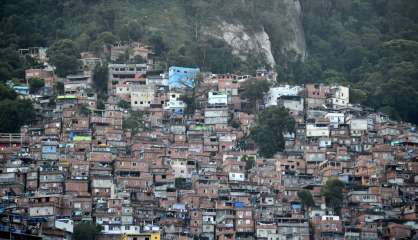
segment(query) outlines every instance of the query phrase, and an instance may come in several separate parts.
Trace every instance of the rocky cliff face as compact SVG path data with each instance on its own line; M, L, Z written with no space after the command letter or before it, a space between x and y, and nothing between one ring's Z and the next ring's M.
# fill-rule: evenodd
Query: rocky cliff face
M285 33L280 43L275 43L266 31L264 27L261 24L255 31L253 26L250 28L240 23L230 23L224 20L219 20L218 31L205 31L205 34L209 36L224 40L227 44L231 46L234 54L245 60L250 55L255 54L264 58L265 62L273 69L276 64L275 54L272 49L272 44L280 44L279 50L285 55L289 55L288 53L292 52L291 56L296 56L303 60L306 55L306 46L304 32L302 24L302 10L300 0L278 0L282 2L279 6L284 7L276 14L281 14L283 19L283 26L277 26L281 32Z
M285 17L288 21L288 28L289 33L292 38L288 41L286 41L282 47L284 51L293 51L299 56L304 59L306 55L306 45L304 31L302 23L302 8L301 4L299 0L282 0L287 7L286 11L287 15Z
M232 24L222 21L219 27L219 32L215 33L211 32L206 32L206 34L216 38L224 40L227 44L231 46L233 50L233 54L239 56L242 60L246 60L247 56L251 54L257 54L265 58L266 63L270 65L270 67L274 67L276 63L272 52L271 43L268 35L262 27L259 31L252 32L248 31L242 24Z

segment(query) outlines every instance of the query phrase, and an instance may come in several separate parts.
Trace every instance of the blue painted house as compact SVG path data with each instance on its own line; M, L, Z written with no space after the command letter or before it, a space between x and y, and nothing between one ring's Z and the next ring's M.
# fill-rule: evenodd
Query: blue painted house
M196 77L200 70L199 68L193 68L179 67L173 66L169 68L169 84L170 88L177 88L192 87Z
M24 95L28 95L29 93L29 87L27 86L13 86L14 91L19 94Z

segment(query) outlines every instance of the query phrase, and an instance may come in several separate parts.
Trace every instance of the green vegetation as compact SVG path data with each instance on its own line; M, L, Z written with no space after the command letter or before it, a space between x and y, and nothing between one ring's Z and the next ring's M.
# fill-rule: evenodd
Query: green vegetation
M35 93L40 89L43 87L44 87L45 84L43 79L35 78L31 78L30 80L29 78L29 83L30 91L31 93Z
M30 123L35 117L35 112L32 105L31 101L18 99L16 95L13 90L2 84L0 84L0 132L18 132L22 125Z
M236 128L234 129L238 129L242 126L241 125L238 119L233 118L230 122L229 125L230 123L231 127Z
M307 210L312 207L315 206L315 201L314 203L313 197L310 191L306 190L302 190L297 193L297 194L299 198L304 209Z
M108 69L106 65L101 66L99 65L95 67L95 68L93 71L93 84L95 89L99 96L100 95L106 95L107 93L108 72Z
M89 222L83 222L78 224L74 227L74 231L73 238L76 240L95 240L97 236L101 231L102 230L102 226L98 225L93 224L95 223Z
M0 48L0 83L4 83L8 80L19 77L24 77L24 61L18 57L18 55L13 46L7 46L2 46L5 48Z
M49 62L56 67L55 72L59 77L65 77L70 74L76 73L79 68L80 64L78 60L80 56L75 44L72 40L68 39L62 39L53 43L48 49L47 53L49 58Z
M418 99L418 20L417 14L418 6L418 1L399 0L401 1L375 0L360 1L326 0L316 1L302 0L304 15L304 27L309 55L304 63L299 61L288 65L281 77L282 79L302 83L315 81L320 82L335 82L350 85L352 89L351 101L355 103L362 103L387 113L396 118L418 123L418 107L416 103Z
M3 84L0 84L0 100L10 99L14 100L17 96L14 90Z
M65 91L64 86L65 85L61 82L56 82L55 86L54 84L55 92L59 95L63 95Z
M256 162L255 163L255 158L254 156L250 156L244 155L241 160L244 161L245 161L246 165L245 166L245 170L247 171L251 169L255 166Z
M260 112L257 116L256 122L255 126L251 130L250 137L255 141L259 149L259 154L264 157L272 157L275 153L284 149L285 140L283 134L291 132L294 132L294 119L289 115L288 110L283 107L275 106L271 106Z
M129 115L123 122L123 129L126 129L131 131L133 136L140 132L144 130L145 126L144 119L144 112L138 111L130 111Z
M242 86L244 90L241 94L241 98L249 100L248 101L245 109L247 112L256 113L258 109L257 108L258 105L268 91L271 85L271 83L266 80L260 80L255 78L251 78L251 79L246 80Z
M272 51L277 64L277 71L281 82L304 83L309 82L343 83L352 87L352 102L362 103L391 114L395 118L418 123L418 85L416 80L418 76L418 18L416 13L418 9L418 1L402 0L395 1L383 0L321 0L315 1L301 0L304 32L306 39L308 53L304 61L297 59L295 53L283 51L284 47L293 41L289 21L292 17L288 16L286 1L268 0L259 1L243 0L222 1L218 0L145 0L141 1L125 0L116 1L72 0L55 2L51 0L40 1L28 0L19 1L5 0L0 2L0 81L23 77L25 67L38 65L32 59L19 59L15 49L36 46L50 46L51 61L57 66L57 73L61 76L73 72L78 64L74 57L81 51L93 51L108 59L110 44L117 40L140 40L153 46L157 57L168 64L200 67L203 71L248 73L252 73L257 66L264 65L263 57L250 52L245 61L233 55L230 47L223 41L211 36L208 32L219 32L219 26L221 22L243 25L247 32L254 32L263 28L269 36L272 44ZM136 63L142 59L135 59Z
M185 92L180 96L180 100L182 100L187 106L185 110L186 115L187 114L194 114L195 110L199 107L198 104L198 98L208 94L209 89L208 89L204 86L203 85L203 76L200 72L196 77L195 81L194 81L190 87L187 83L182 84L187 87Z
M131 108L131 104L128 102L124 100L119 100L119 103L118 101L117 106L121 108L126 110Z
M330 178L321 189L321 195L325 197L327 207L331 207L338 215L340 212L343 201L343 190L345 186L344 183L339 180L335 178Z

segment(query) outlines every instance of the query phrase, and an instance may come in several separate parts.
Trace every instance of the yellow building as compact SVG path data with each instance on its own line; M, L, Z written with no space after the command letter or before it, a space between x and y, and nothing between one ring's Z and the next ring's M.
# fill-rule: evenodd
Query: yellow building
M121 236L120 240L160 240L160 233L141 233L137 234L125 234Z

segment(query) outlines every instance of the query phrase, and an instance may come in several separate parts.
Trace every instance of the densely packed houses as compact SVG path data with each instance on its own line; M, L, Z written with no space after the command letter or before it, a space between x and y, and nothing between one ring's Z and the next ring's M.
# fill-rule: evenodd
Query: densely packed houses
M256 146L250 142L246 148L239 147L241 140L247 137L256 116L241 110L245 100L240 95L249 76L200 73L199 69L171 67L169 73L151 71L155 62L148 60L142 64L109 64L108 98L103 109L97 109L98 98L92 87L92 66L103 62L90 54L85 54L83 70L64 79L54 79L50 71L31 69L26 70L28 77L35 75L46 80L48 88L55 80L64 83L64 95L35 96L39 111L44 117L36 124L22 127L19 134L0 134L0 159L1 231L25 238L70 239L76 225L83 221L91 221L103 227L98 239L206 239L210 240L247 239L273 240L292 239L411 239L416 237L418 207L416 202L418 162L417 154L418 136L415 126L402 122L393 121L384 115L362 106L350 104L349 87L311 84L297 86L274 84L256 109L277 105L284 106L295 120L295 133L285 135L285 149L271 158L259 157ZM328 206L321 191L328 179L338 179L344 183L343 199L338 213ZM184 86L197 81L198 74L201 82L196 87L196 107L191 114L184 98ZM124 122L132 113L120 104L121 100L142 113L140 128L126 128ZM255 74L254 79L275 81L275 74L261 69ZM309 207L303 203L299 194L304 189L312 195L313 202ZM153 54L149 48L135 45L136 52L146 59ZM126 46L119 44L112 49L112 59L123 52ZM45 103L45 99L54 99L55 105Z

